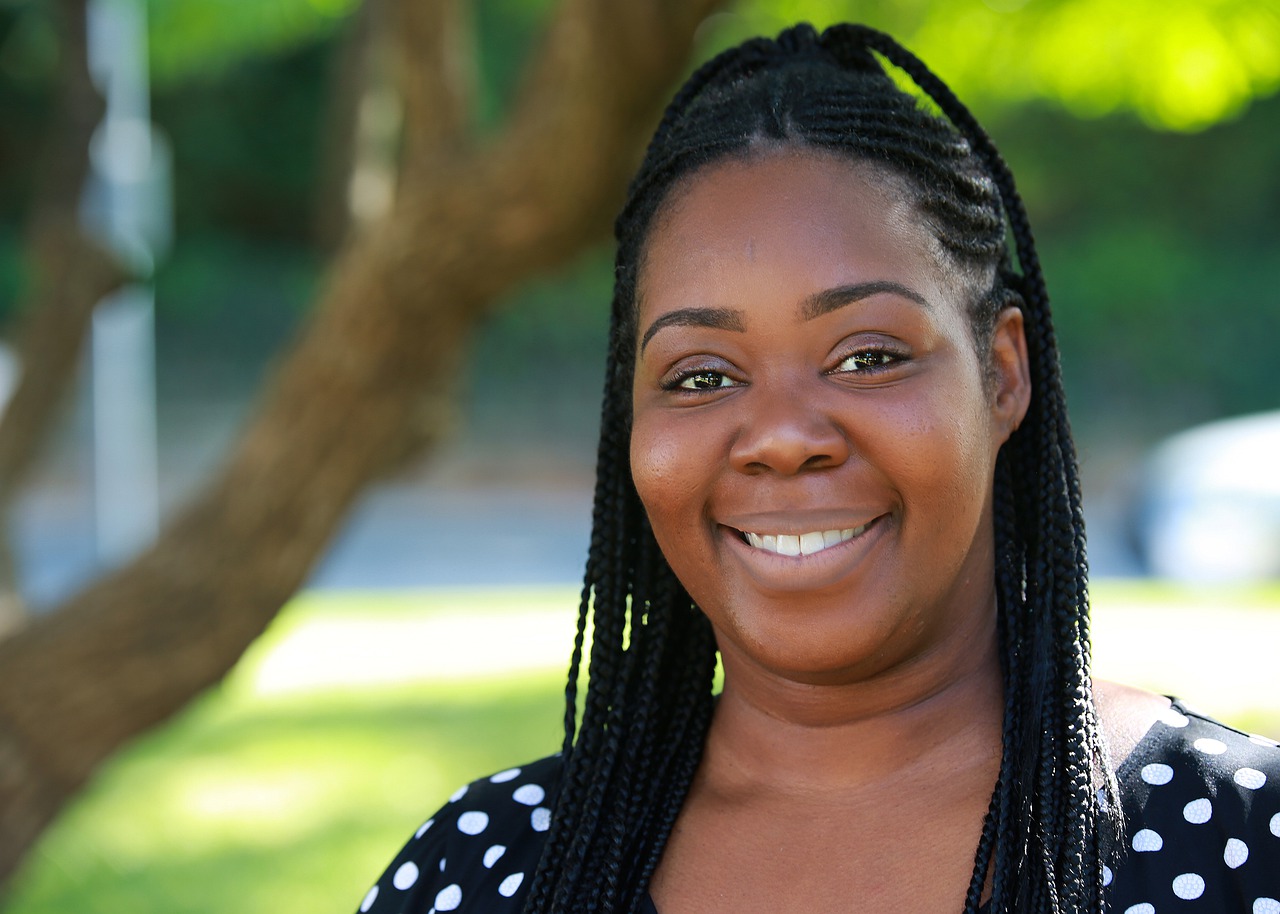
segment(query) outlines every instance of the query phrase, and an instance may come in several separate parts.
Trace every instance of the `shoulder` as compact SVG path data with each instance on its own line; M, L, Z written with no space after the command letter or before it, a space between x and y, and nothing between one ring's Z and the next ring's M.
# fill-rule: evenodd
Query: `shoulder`
M1121 766L1139 743L1170 709L1171 699L1142 689L1106 680L1094 680L1094 694L1100 721L1113 765Z
M1280 747L1272 740L1238 731L1175 701L1161 713L1118 770L1125 825L1124 840L1114 874L1114 909L1146 911L1194 902L1206 910L1280 913L1280 764Z
M430 911L482 911L488 914L519 911L541 852L550 823L552 799L559 786L562 769L560 756L553 756L519 767L505 770L460 787L440 810L424 821L368 893L359 907L360 914L426 914Z
M1176 780L1180 787L1240 801L1240 811L1253 814L1265 807L1267 798L1280 798L1280 744L1270 738L1250 734L1229 726L1174 699L1160 714L1120 767L1118 776L1149 802L1157 801L1163 794L1155 789L1174 785Z

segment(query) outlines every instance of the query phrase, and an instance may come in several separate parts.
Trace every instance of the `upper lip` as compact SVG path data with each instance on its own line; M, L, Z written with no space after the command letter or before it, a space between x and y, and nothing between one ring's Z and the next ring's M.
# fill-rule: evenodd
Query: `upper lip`
M786 535L798 536L808 533L861 527L876 519L882 512L863 510L835 510L825 509L818 511L754 512L747 514L730 515L720 518L720 523L743 533Z

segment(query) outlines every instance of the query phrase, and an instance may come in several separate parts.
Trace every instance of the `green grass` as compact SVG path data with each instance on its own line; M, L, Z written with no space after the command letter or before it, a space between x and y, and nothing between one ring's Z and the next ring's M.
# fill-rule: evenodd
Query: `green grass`
M305 596L293 602L224 683L167 726L145 737L108 765L38 846L13 886L5 914L214 914L351 914L374 878L413 830L459 783L556 750L563 673L572 631L575 588L541 590ZM1274 646L1280 642L1280 589L1188 592L1151 584L1101 584L1094 589L1098 674L1181 695L1231 723L1280 737Z

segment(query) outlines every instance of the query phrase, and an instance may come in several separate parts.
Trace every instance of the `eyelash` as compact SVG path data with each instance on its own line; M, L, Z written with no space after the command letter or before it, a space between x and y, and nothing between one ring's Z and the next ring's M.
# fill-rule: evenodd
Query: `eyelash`
M737 386L739 382L728 384L718 384L713 387L685 387L686 383L700 377L706 377L713 376L718 377L721 381L732 380L726 372L705 368L700 368L683 371L661 385L664 391L699 393L727 389Z
M907 358L905 354L883 346L869 346L846 355L828 374L873 375L890 369ZM671 392L706 393L741 386L741 382L735 381L727 372L711 368L702 367L684 370L661 384L663 390ZM711 386L685 386L697 379L716 377L721 382ZM847 368L841 367L854 360L863 361L863 368Z
M875 374L889 369L901 362L906 360L907 356L902 352L883 346L869 346L847 354L829 374ZM853 360L863 360L871 362L859 368L843 368L843 366Z

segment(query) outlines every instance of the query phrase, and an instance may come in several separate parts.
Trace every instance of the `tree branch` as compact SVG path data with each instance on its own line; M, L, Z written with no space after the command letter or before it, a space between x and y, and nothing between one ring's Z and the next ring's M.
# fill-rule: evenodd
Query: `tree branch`
M535 69L537 88L525 96L501 140L473 155L453 157L404 185L398 208L386 221L354 240L339 256L310 325L282 366L224 471L149 552L0 645L0 878L7 874L47 822L107 755L220 679L303 579L360 489L399 451L423 402L449 403L470 334L497 296L533 273L562 263L583 245L603 234L658 110L689 55L694 29L716 0L568 0L557 15Z
M476 89L474 25L470 5L466 0L421 0L416 3L397 3L390 11L397 87L403 102L404 120L403 170L411 172L429 168L441 154L455 153L467 143Z

